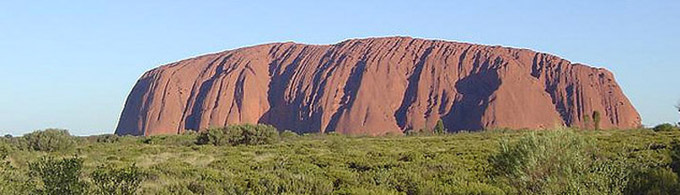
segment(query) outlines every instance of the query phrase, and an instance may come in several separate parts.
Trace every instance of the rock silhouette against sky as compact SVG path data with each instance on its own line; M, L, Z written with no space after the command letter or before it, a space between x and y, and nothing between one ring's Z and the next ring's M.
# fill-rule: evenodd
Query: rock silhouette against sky
M402 37L386 37L348 40L332 45L308 45L289 42L259 45L205 55L165 65L146 72L139 80L128 97L115 133L137 135L176 134L188 129L200 130L213 126L224 126L229 124L258 123L270 124L282 130L287 129L302 133L335 131L339 133L376 135L401 132L412 129L432 128L440 118L449 131L470 130L500 127L515 128L549 128L561 125L577 127L593 126L584 119L596 111L601 113L601 128L633 128L641 125L640 116L617 84L612 73L604 69L569 62L556 56L524 49Z

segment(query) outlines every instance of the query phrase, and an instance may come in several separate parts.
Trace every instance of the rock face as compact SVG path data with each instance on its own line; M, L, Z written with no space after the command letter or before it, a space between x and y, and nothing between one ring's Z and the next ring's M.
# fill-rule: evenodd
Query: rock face
M402 37L389 37L347 40L333 45L308 45L292 43L275 43L242 48L188 59L162 66L145 73L135 85L127 100L115 133L137 135L176 134L188 129L199 130L212 126L247 123L263 123L300 132L324 132L335 131L340 133L377 135L391 132L398 133L411 129L432 128L440 118L449 131L474 130L497 127L518 128L548 128L560 125L579 127L594 126L585 119L595 111L601 112L601 128L632 128L641 125L641 118L615 81L612 73L604 69L575 64L555 56L524 49Z

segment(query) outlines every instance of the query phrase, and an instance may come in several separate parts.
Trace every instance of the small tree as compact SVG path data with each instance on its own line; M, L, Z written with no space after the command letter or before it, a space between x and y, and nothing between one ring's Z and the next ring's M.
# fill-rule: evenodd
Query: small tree
M600 128L600 123L601 119L600 112L598 111L594 111L593 114L593 118L594 126L595 130L599 130Z
M35 194L61 194L65 195L78 194L87 194L87 183L81 180L83 160L77 157L58 160L51 157L44 157L39 160L40 161L29 163L29 176L42 182L42 186L37 187Z
M102 165L98 167L92 174L92 178L96 187L97 187L97 192L101 194L112 195L131 195L136 193L140 187L143 180L143 176L141 171L134 165L120 168L116 168L110 165Z
M583 119L584 121L584 128L586 129L590 129L590 115L585 114Z
M444 126L443 122L440 118L440 120L438 120L434 128L434 132L437 134L443 134L447 131Z

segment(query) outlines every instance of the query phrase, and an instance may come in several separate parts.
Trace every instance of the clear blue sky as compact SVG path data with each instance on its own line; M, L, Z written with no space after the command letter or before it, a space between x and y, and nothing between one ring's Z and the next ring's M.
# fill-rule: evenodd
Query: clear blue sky
M277 1L254 3L250 1L58 1L20 1L2 0L0 4L0 133L19 135L38 129L50 127L66 128L78 135L109 133L113 132L127 95L140 75L147 70L159 65L202 54L269 42L293 41L302 43L331 44L348 38L401 35L526 48L554 54L572 61L606 68L614 72L619 83L643 117L643 123L647 125L678 121L679 115L672 107L680 98L680 53L680 1L561 1L555 4L542 1L347 1Z

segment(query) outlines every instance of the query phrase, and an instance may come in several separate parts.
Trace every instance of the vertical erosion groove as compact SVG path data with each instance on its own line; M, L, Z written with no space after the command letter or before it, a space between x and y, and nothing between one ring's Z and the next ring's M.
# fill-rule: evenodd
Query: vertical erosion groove
M331 131L335 131L337 127L340 118L347 110L351 108L356 98L357 93L361 84L361 82L366 66L365 55L355 66L352 70L345 84L344 90L344 95L341 100L341 105L335 113L333 114L329 123L325 129L330 132Z
M394 116L397 122L397 124L402 130L408 128L406 127L407 119L407 113L410 106L415 102L417 98L418 86L423 69L428 56L429 56L432 51L433 47L431 46L425 50L414 67L413 73L409 76L408 81L408 85L403 95L403 99L399 107L395 113Z
M220 77L224 71L224 66L229 57L224 57L220 63L214 70L215 73L209 78L205 81L201 83L193 102L192 108L185 120L185 124L184 129L188 129L199 130L202 118L205 100L206 96L209 94L216 79Z

